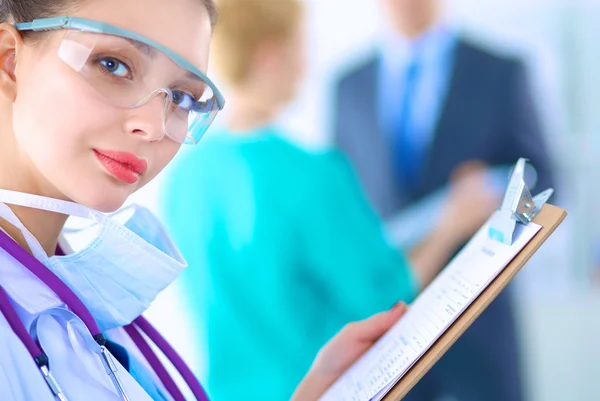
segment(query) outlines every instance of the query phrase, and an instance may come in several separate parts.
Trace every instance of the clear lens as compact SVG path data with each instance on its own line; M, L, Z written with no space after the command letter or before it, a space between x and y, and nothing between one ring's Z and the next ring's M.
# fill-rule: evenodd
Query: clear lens
M180 143L197 144L220 110L215 94L203 78L186 69L181 68L170 58L158 49L136 41L113 35L74 31L68 31L61 41L58 52L59 57L74 70L78 72L106 101L115 106L125 108L141 107L156 96L165 96L165 122L166 134L172 139Z

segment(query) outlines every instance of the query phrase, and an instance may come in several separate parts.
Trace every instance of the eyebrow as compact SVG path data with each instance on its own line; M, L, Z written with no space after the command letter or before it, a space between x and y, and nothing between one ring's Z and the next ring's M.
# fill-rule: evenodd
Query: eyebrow
M157 50L153 48L153 47L138 41L126 37L122 37L123 39L127 41L140 51L144 53L151 58L155 58Z
M151 58L155 58L158 50L151 46L133 39L125 37L121 38L125 40L144 53ZM205 87L209 86L207 81L201 77L194 73L188 70L185 75L185 78L191 79L198 82L202 83Z
M186 71L185 77L193 80L198 81L202 83L206 86L208 86L208 83L201 77L190 71Z

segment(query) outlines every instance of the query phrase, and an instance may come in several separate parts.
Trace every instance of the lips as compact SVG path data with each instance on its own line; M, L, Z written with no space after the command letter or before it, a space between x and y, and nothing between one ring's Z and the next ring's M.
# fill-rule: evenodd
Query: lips
M147 171L147 162L128 152L111 151L94 149L96 156L105 169L114 177L128 184L135 184L139 179L139 177Z

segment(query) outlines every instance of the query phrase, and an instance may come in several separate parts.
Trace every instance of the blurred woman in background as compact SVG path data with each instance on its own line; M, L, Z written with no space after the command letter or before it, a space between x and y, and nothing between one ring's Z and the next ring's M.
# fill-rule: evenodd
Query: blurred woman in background
M306 372L320 347L346 323L389 308L399 299L409 302L439 271L459 245L467 239L492 211L497 199L484 189L482 177L471 177L458 183L433 234L407 256L386 238L381 223L364 196L350 165L337 151L308 152L286 140L287 134L276 122L277 117L295 96L305 68L305 58L302 3L298 0L221 0L219 4L221 14L214 40L214 58L220 75L230 87L228 113L222 127L207 135L195 153L182 156L168 177L162 207L166 223L190 266L182 279L186 299L207 338L202 339L202 354L207 356L207 386L210 394L220 401L247 399L280 400L289 398L298 382Z

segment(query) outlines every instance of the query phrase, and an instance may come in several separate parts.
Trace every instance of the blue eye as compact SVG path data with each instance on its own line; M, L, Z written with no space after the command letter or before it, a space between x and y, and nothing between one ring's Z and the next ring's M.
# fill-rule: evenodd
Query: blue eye
M196 101L194 96L182 91L173 91L173 102L177 107L186 111L190 111L193 107L193 106Z
M100 63L106 71L114 75L121 77L126 77L129 75L130 71L129 67L126 64L115 58L109 58L105 58L99 61Z

